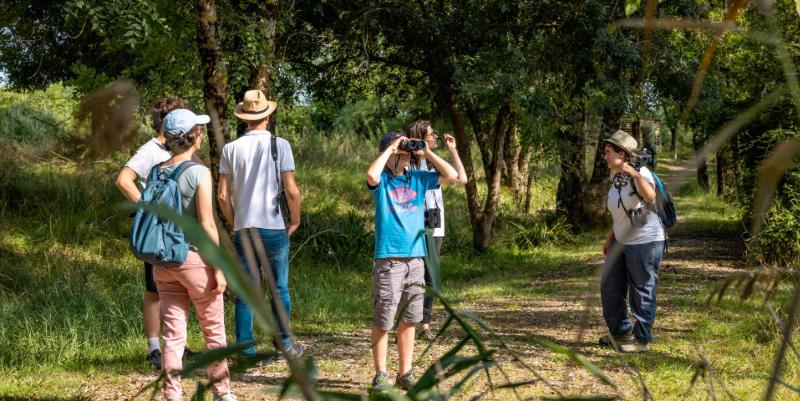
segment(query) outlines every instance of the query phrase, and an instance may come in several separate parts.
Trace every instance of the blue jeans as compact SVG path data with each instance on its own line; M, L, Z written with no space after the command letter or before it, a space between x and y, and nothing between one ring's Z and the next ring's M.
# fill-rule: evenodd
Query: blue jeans
M601 298L604 318L609 330L612 335L623 335L631 332L638 341L648 343L653 340L652 329L656 313L656 287L660 263L664 250L664 241L655 241L650 243L635 245L625 245L621 254L613 260L606 259L606 271L601 280ZM632 314L636 319L636 324L632 325L631 320L628 315L626 299L629 299ZM609 250L618 243L612 240Z
M277 291L287 316L290 316L291 305L288 287L288 268L289 236L285 230L256 229L246 229L235 232L233 243L238 254L240 264L246 276L250 277L256 284L260 284L260 268L250 272L250 267L246 260L240 235L245 234L244 231L253 230L258 233L267 255L271 267L271 271L277 287ZM237 297L235 305L235 334L237 344L254 343L253 326L253 312L241 297ZM278 338L272 340L276 347L279 339L285 348L291 344L288 328L288 320L286 328L282 325L277 313L277 306L272 296L271 299L273 316L278 326ZM244 356L251 356L256 354L254 345L243 350ZM257 244L253 244L255 256L258 260Z

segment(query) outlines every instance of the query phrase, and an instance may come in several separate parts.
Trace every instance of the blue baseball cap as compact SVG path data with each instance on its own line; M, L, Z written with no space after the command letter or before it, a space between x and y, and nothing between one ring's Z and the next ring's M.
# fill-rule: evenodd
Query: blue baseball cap
M207 115L197 115L187 109L176 109L167 114L163 119L162 130L166 135L180 135L189 131L197 124L206 124L210 122L210 117Z
M379 143L379 151L382 152L386 150L393 142L405 134L401 131L390 131L383 135Z

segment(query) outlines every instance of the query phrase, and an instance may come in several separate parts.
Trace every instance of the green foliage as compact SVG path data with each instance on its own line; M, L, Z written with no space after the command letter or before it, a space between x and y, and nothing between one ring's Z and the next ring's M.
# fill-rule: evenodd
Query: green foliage
M0 136L6 144L13 143L25 144L31 147L47 148L59 140L63 141L66 137L72 121L72 113L76 104L74 92L70 88L59 84L50 86L45 91L35 91L24 93L16 93L0 89Z
M529 249L541 246L548 243L560 245L572 243L573 241L572 229L564 217L553 213L545 213L535 217L521 216L515 219L509 219L508 223L513 227L512 231L511 240L512 244L521 249Z
M768 212L764 217L765 222L764 226L757 236L751 240L751 248L752 256L761 264L794 267L800 266L800 171L796 170L787 174Z

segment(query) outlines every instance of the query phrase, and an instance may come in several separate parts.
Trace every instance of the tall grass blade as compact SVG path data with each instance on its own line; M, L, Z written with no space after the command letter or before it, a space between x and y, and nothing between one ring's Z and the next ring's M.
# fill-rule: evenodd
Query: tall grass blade
M794 292L790 309L789 310L788 319L782 332L783 336L780 347L774 360L774 364L769 383L765 393L764 400L769 401L773 399L775 391L775 386L780 378L781 370L787 349L788 349L792 334L797 321L797 314L800 309L800 284L795 280L794 287Z
M424 230L419 233L424 236L426 247L425 266L430 276L434 288L437 292L441 292L441 274L439 257L436 251L434 237L428 232Z
M567 347L555 343L546 339L534 337L532 340L539 345L548 349L553 352L567 356L572 361L586 369L602 382L602 383L616 388L615 384L597 367L584 357Z
M220 348L207 351L195 356L189 365L180 370L177 374L184 377L192 374L197 370L205 367L210 364L224 359L237 354L247 347L247 344L236 344L224 348Z
M697 168L706 160L710 154L715 152L731 138L735 134L752 121L763 111L783 98L787 92L785 86L780 86L773 91L760 99L757 103L753 105L723 126L690 160L685 163L685 167L692 167ZM678 189L682 184L686 182L694 172L688 168L683 171L676 174L673 179L673 186Z
M609 26L612 27L643 28L647 27L652 29L669 30L674 30L678 29L687 30L691 29L696 30L705 30L714 31L718 33L731 32L736 32L742 29L730 21L722 22L714 22L690 20L674 18L661 18L650 21L640 18L627 18L615 22Z

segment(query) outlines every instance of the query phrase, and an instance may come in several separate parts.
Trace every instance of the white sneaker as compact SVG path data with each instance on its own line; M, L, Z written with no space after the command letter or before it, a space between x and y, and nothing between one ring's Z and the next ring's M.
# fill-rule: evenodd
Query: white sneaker
M229 392L221 396L217 396L213 397L214 401L238 401L236 397L233 393Z
M641 342L637 340L637 341L630 343L624 343L619 346L622 352L627 353L644 353L649 351L648 343Z

